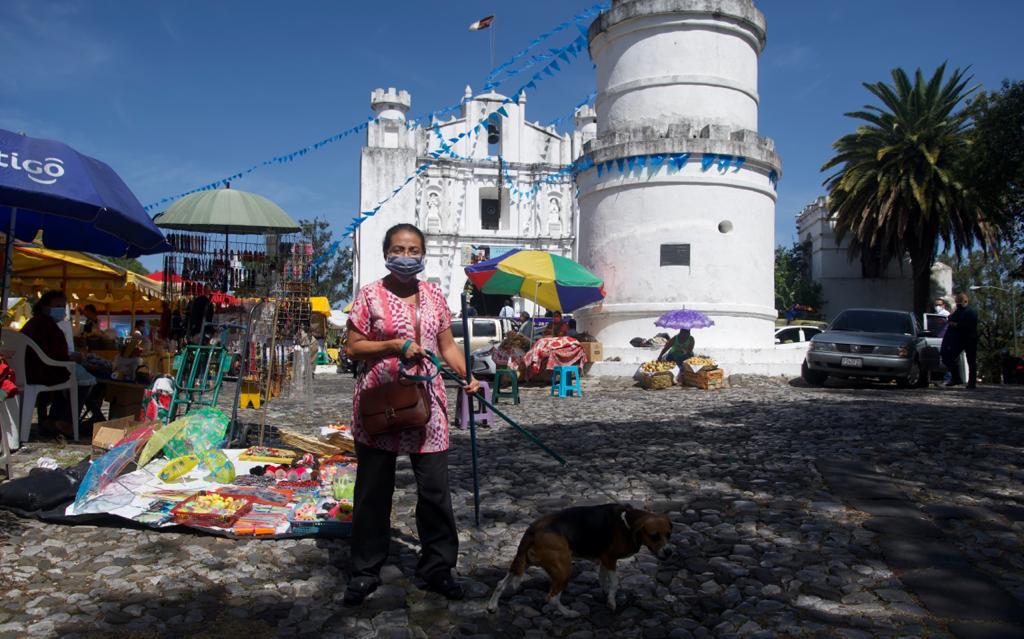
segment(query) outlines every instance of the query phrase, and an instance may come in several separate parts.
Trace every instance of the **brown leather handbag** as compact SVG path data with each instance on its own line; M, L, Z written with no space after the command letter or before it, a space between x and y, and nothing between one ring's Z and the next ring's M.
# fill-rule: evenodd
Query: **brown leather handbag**
M363 427L370 436L393 434L413 429L422 429L429 423L431 415L431 398L427 385L438 373L427 376L405 374L406 363L402 360L400 373L401 379L363 390L360 394L360 413ZM416 341L420 341L419 295L417 291L415 312L416 316ZM439 372L439 361L433 362Z

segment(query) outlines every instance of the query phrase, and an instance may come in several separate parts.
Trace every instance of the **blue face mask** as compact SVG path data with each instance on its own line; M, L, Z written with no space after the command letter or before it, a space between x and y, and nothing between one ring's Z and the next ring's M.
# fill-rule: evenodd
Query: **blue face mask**
M65 316L65 309L62 307L52 307L48 310L51 317L55 322L59 322L64 320Z
M414 280L416 275L424 270L425 266L421 257L401 256L388 256L386 260L386 268L401 282L405 283Z

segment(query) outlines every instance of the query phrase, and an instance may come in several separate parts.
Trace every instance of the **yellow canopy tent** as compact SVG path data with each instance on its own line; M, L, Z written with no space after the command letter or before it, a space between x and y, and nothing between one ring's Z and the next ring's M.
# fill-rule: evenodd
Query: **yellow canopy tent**
M161 285L143 276L105 262L85 253L69 251L57 251L29 245L16 245L13 254L13 266L11 274L11 290L32 298L47 290L62 289L71 302L84 305L90 303L104 308L109 312L148 313L160 312L162 298Z

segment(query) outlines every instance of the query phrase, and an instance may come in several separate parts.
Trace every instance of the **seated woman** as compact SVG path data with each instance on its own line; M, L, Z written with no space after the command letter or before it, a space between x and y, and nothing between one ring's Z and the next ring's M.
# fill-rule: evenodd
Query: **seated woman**
M695 341L691 335L689 329L681 329L680 332L666 343L659 355L658 361L670 361L680 365L687 359L693 356Z
M69 352L67 337L58 323L64 320L67 301L63 291L55 290L43 294L33 307L33 315L20 332L32 339L49 358L63 362L73 361L81 362L83 358L80 353ZM72 436L71 413L72 408L64 392L40 393L39 400L40 424L45 428L68 436ZM69 375L67 369L45 365L33 350L29 349L25 356L26 383L50 386L66 382ZM78 410L90 400L90 387L80 387L78 396L80 405L73 408ZM98 408L89 402L94 413L98 413Z
M552 322L544 329L543 336L554 337L563 337L567 335L569 331L569 327L568 323L563 322L562 313L558 311L555 311L552 316Z

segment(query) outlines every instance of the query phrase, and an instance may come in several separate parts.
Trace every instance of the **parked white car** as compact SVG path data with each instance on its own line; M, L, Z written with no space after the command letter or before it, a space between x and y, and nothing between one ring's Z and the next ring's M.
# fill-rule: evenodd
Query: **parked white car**
M803 325L794 325L777 328L775 332L775 347L779 349L806 349L812 337L822 332L821 328Z

